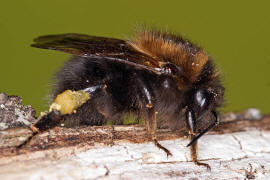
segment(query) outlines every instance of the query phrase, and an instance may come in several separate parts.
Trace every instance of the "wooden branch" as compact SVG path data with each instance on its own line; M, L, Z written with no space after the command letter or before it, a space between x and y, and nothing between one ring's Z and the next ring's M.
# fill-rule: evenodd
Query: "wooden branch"
M65 179L69 178L76 179L97 179L101 178L108 179L169 179L173 178L224 179L250 179L255 178L270 179L270 116L260 117L258 111L254 110L250 110L239 113L229 113L222 116L220 125L199 140L199 160L206 162L212 167L211 173L204 167L195 166L191 161L189 154L189 148L184 147L188 144L188 140L184 136L184 132L172 132L167 129L160 129L158 132L158 138L161 144L167 148L173 153L173 157L167 158L164 152L156 148L149 140L146 134L144 127L140 125L124 126L102 126L67 128L61 127L57 127L39 134L32 139L30 143L18 151L15 147L29 137L32 133L30 129L26 126L5 129L0 132L0 179ZM5 105L5 108L10 108Z

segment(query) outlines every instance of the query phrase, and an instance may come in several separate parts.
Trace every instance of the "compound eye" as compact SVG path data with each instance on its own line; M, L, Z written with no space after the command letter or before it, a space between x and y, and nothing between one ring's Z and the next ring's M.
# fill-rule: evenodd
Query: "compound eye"
M197 92L195 96L196 103L198 104L201 110L206 110L208 108L210 101L209 103L210 97L209 93L208 93L204 90L201 90L197 91Z

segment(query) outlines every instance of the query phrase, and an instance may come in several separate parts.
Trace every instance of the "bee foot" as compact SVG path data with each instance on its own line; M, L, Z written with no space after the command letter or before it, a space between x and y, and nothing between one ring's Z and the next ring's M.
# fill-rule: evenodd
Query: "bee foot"
M209 164L198 162L200 161L194 161L195 164L199 166L203 166L207 168L207 171L211 171L211 166Z
M157 147L162 150L167 154L167 158L170 156L172 156L172 153L167 149L160 144L159 144L157 140L155 138L154 142Z

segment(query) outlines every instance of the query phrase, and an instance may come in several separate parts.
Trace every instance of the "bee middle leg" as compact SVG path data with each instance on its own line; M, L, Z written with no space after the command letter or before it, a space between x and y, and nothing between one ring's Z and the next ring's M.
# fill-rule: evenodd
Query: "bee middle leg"
M148 135L150 138L158 148L163 150L167 155L167 157L170 156L172 156L172 154L169 150L164 147L158 142L156 133L157 129L157 124L155 106L155 100L153 92L146 82L140 79L138 79L139 83L141 87L141 98L143 105L143 106L145 125Z
M151 139L158 148L164 151L167 155L167 157L170 156L172 156L172 154L168 149L164 147L158 142L156 133L157 129L156 113L154 107L150 107L146 109L147 113L147 117L145 121L145 124L147 132Z

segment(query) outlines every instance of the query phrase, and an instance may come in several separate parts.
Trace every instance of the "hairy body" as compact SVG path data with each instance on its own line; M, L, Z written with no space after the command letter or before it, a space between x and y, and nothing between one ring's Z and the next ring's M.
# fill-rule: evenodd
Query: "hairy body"
M78 109L76 113L65 117L68 124L103 125L109 121L115 124L122 124L123 116L128 113L132 113L139 118L147 119L147 112L150 107L154 108L154 113L156 113L159 121L159 126L165 127L164 126L176 129L185 128L184 121L179 120L185 115L180 110L186 106L183 100L181 104L179 101L184 99L184 92L178 90L177 86L170 75L163 74L157 75L156 73L135 67L131 65L115 62L113 60L104 58L90 58L74 57L66 63L56 77L56 84L54 88L54 97L68 89L73 90L81 90L98 86L88 102Z
M209 166L197 161L197 140L210 129L218 123L217 110L222 104L224 92L224 88L221 84L219 74L216 69L211 58L202 49L179 36L171 33L163 33L159 31L147 31L143 30L136 35L133 40L126 41L117 39L91 36L78 34L73 34L51 35L38 37L32 46L40 48L63 51L74 55L62 68L57 75L53 94L54 98L59 94L67 90L81 90L90 93L90 99L73 113L64 116L65 121L71 126L78 125L102 125L110 122L113 124L122 124L124 114L131 113L138 117L143 119L149 136L156 146L165 151L168 155L172 155L169 151L158 143L156 135L157 126L164 127L168 127L173 130L186 129L191 141L187 146L191 146L191 157L195 164ZM55 125L58 121L54 121L48 116L45 121L40 121L40 127L44 127L47 122Z

